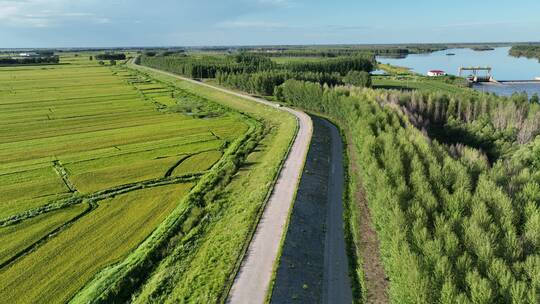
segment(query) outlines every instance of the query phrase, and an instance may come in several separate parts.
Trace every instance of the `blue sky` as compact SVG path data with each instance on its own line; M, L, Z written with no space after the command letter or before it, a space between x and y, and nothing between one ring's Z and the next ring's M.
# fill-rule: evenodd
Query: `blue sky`
M454 0L450 1L430 0L387 0L383 1L343 0L179 0L0 0L0 48L25 47L156 46L298 44L450 42L501 41L540 41L540 0L509 0Z

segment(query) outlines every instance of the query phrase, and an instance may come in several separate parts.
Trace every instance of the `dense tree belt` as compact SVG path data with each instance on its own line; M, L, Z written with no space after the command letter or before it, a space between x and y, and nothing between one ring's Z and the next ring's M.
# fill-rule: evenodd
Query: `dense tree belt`
M295 72L338 73L344 75L352 70L365 71L369 72L373 70L373 63L372 58L361 56L342 57L319 60L312 62L292 62L281 64L274 63L270 58L257 54L241 53L237 55L218 56L141 56L141 64L156 67L166 68L170 71L186 76L197 78L215 78L217 72L226 73L252 73L260 71L277 70L281 70Z
M198 56L188 56L184 55L168 56L144 56L140 57L140 64L164 70L192 78L215 78L217 73L251 73L265 70L269 70L274 67L274 63L268 58L262 56L250 54L241 54L234 56L212 56L208 55Z
M291 62L284 64L284 69L296 72L318 72L329 73L336 72L342 75L346 75L349 71L362 71L371 72L374 67L373 62L361 56L354 56L352 57L345 57L333 58L325 60L315 61Z
M539 104L530 103L522 96L507 98L476 94L405 93L343 87L332 88L309 82L288 80L281 86L279 99L295 106L324 113L339 122L353 134L350 144L355 147L368 202L379 237L384 266L390 281L389 295L392 303L538 303L540 299L540 170ZM437 126L457 130L472 139L464 143L454 136L452 144L442 143L453 135L442 132L430 137L428 129ZM477 148L488 142L493 148L494 156L490 163L482 150Z

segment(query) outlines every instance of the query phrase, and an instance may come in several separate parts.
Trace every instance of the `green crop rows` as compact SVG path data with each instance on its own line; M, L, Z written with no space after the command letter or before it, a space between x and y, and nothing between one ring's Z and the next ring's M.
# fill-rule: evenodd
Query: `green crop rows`
M259 123L186 90L165 84L122 66L102 66L84 56L65 55L61 59L62 65L8 67L0 68L0 210L0 293L2 300L12 303L45 302L67 302L105 267L120 262L132 252L175 212L191 210L189 193L210 188L199 184L215 180L211 176L226 171L227 167L219 164L222 157L242 157L235 152L247 138L258 138L248 135L261 127ZM198 224L194 222L183 227L188 230Z

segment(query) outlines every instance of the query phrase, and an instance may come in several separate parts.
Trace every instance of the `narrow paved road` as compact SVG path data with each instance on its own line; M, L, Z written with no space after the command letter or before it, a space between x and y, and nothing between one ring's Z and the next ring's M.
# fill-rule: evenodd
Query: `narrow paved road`
M305 113L285 108L297 117L299 122L299 128L298 133L272 192L252 240L229 295L228 303L264 303L272 275L274 264L277 258L280 243L285 231L285 227L289 212L295 197L297 187L300 180L305 158L308 151L313 127L310 117Z
M303 112L281 106L280 110L290 113L296 117L298 122L298 132L267 203L259 223L229 294L228 303L264 303L278 253L279 247L289 212L295 197L297 187L299 182L311 139L313 128L311 118ZM218 90L222 92L274 107L274 103L265 100L211 85L163 71L147 67L141 67L146 69L200 85Z
M320 117L312 116L314 128L313 135L292 213L280 259L272 292L271 304L291 303L313 303L350 304L352 300L352 294L345 240L343 220L343 203L344 183L343 150L342 140L337 127Z
M328 196L324 264L323 287L323 303L352 303L352 297L351 282L349 277L348 260L346 249L343 215L344 210L343 205L344 180L343 157L343 146L340 134L336 126L325 120L322 121L330 130L331 144L330 167L330 177L328 181Z

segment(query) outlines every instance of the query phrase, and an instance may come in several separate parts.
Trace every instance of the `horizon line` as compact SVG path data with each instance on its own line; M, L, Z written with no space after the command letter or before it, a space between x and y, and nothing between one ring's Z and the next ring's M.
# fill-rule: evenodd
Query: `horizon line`
M530 44L540 44L540 41L485 41L487 42L478 41L476 42L419 42L397 43L323 43L301 44L226 44L206 45L202 44L184 45L145 45L119 46L59 46L37 47L4 47L0 48L0 51L13 50L49 49L68 50L89 50L93 49L97 50L104 49L145 49L182 48L190 48L194 49L201 48L247 48L280 47L330 46L394 46L429 45L473 45L480 44L495 45Z

